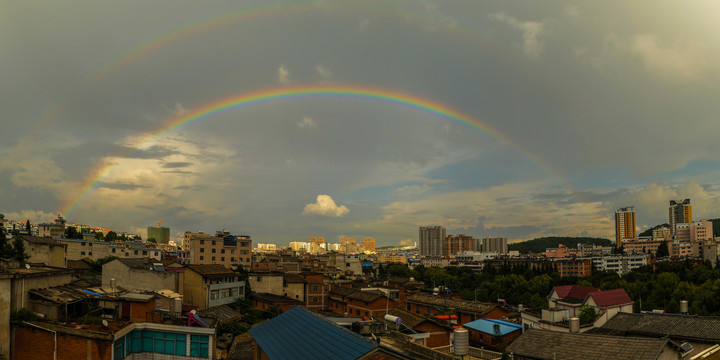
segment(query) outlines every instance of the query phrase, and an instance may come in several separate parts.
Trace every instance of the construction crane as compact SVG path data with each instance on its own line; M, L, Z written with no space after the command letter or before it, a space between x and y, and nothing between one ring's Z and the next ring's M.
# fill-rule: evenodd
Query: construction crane
M158 224L158 228L160 228L162 223L167 222L165 221L159 221Z

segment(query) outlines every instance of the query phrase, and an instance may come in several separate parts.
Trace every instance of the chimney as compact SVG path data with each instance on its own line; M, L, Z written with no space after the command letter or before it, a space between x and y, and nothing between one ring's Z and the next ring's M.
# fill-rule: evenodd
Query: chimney
M579 333L580 325L580 323L579 318L574 317L569 319L569 331L572 333Z

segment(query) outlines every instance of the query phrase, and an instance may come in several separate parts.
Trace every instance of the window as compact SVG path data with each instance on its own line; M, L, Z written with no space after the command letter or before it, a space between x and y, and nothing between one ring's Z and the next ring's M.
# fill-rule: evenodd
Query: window
M212 290L210 295L210 299L213 300L217 300L219 296L219 291L217 290Z
M187 351L186 347L187 341L187 335L185 334L146 330L135 330L124 337L125 347L125 355L144 352L183 356L187 356ZM115 355L120 355L116 350ZM118 343L116 340L116 349Z
M231 254L234 254L234 249L229 250L231 251Z
M200 256L200 260L204 260L204 256Z
M234 297L238 295L239 291L239 288L230 288L229 295L230 297Z
M190 357L191 356L208 358L208 336L198 335L191 335Z
M205 248L200 248L200 252L203 253L205 252Z
M147 255L147 251L143 251L143 255Z
M221 254L225 254L225 249L221 249Z
M215 256L212 256L212 260L213 262L217 259L216 258Z
M356 315L360 315L360 311L358 310L356 310Z
M225 257L221 257L221 261L224 262L225 261Z
M221 289L220 292L220 298L226 298L230 296L230 289Z
M211 249L212 254L213 253L216 253L216 249L212 248L214 249Z
M138 255L138 250L134 250L134 255Z
M213 247L214 246L216 245L216 241L214 239L212 242Z
M234 263L236 260L236 258L235 257L231 257L230 260L230 261Z
M200 245L204 245L205 240L204 242L204 240L200 240Z
M318 286L316 285L315 284L312 288L313 291L318 291Z
M83 242L82 241L81 246L85 246L86 244L87 243Z
M116 249L114 247L112 250L112 253L116 253Z
M92 256L92 252L88 252L88 255Z
M258 276L257 279L258 282L261 282L262 281L262 277L260 276Z
M85 255L85 254L84 250L82 253L81 251L81 255Z
M318 297L313 297L312 300L315 304L316 303L318 302Z

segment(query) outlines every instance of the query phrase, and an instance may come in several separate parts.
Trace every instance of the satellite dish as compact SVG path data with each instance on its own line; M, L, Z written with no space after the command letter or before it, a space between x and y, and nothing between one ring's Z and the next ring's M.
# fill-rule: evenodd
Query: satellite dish
M108 327L109 324L108 324L107 320L103 319L102 321L102 325L105 327Z
M30 264L25 264L25 268L28 269L30 269L31 265L30 267Z

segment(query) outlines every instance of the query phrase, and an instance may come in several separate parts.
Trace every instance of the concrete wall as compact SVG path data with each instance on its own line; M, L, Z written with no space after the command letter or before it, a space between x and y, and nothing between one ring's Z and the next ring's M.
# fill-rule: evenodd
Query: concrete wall
M39 273L26 275L21 273L16 275L16 277L12 281L12 287L11 291L12 295L10 307L13 312L29 306L29 290L50 288L51 287L65 285L71 282L72 278L70 273L63 272Z
M184 288L185 290L183 300L183 304L196 306L200 309L204 309L207 308L207 285L203 283L202 276L193 271L186 271L184 279Z
M279 274L261 274L251 273L248 279L250 287L254 292L259 293L269 293L282 296L284 295L283 282L283 276Z
M13 358L16 360L31 359L35 360L48 359L53 359L56 343L57 345L57 359L89 359L112 360L112 342L104 340L92 339L62 334L57 334L57 342L53 332L27 326L15 326Z
M112 277L116 280L116 286L122 287L129 290L141 290L150 291L168 289L178 293L182 290L179 288L175 278L179 276L177 272L131 269L117 259L103 265L102 274L102 284L105 288L110 286Z
M11 279L8 277L0 277L0 357L7 356L9 355L10 347L10 314L11 292Z
M208 290L209 294L216 290L221 295L217 299L213 299L209 298L208 303L208 307L212 307L222 305L229 304L235 301L239 298L244 297L244 293L245 281L240 281L236 282L217 284L210 285ZM223 289L228 289L228 294L230 289L234 289L238 295L222 297Z
M33 243L24 240L26 252L30 257L27 262L34 263L42 263L48 266L57 267L66 267L66 256L65 247L61 245L57 246Z

